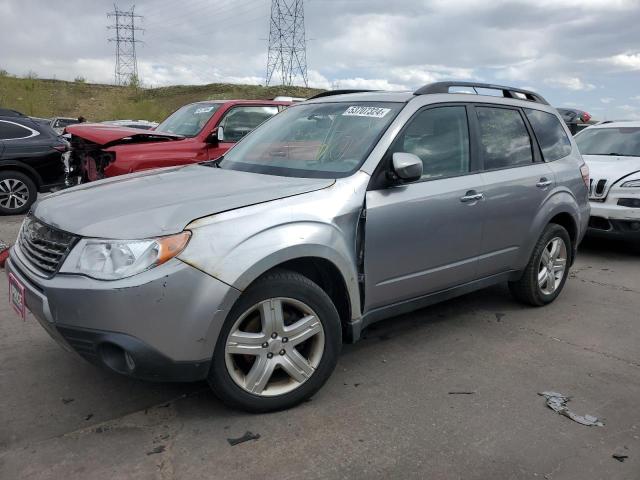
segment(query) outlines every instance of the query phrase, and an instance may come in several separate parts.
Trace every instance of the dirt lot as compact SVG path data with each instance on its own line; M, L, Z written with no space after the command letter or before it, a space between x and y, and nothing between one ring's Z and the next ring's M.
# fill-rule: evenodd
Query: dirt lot
M612 242L588 241L583 247L562 296L553 305L539 309L524 308L512 301L505 288L497 287L387 321L368 331L363 342L345 347L336 372L314 399L290 411L266 415L250 415L226 409L203 384L174 385L137 382L93 367L58 347L31 317L24 324L9 310L6 277L0 274L0 479L176 478L187 479L266 478L359 478L498 479L521 478L572 479L640 479L640 250ZM596 415L604 421L604 427L585 427L551 411L537 392L554 390L574 397L569 405L576 413ZM0 239L14 240L20 218L0 218ZM232 447L227 441L248 431L261 437ZM614 453L629 455L623 463L611 457Z

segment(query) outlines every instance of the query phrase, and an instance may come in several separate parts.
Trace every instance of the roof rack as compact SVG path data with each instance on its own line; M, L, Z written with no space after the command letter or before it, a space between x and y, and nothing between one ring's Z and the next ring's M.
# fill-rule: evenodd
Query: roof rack
M503 97L529 101L549 105L549 103L540 95L532 91L506 86L482 83L470 82L458 82L446 81L444 82L437 82L425 85L414 92L414 95L436 94L449 93L450 87L469 87L477 93L477 88L496 90L502 91Z
M310 97L305 100L315 99L325 97L337 95L357 93L362 93L375 91L376 90L362 89L344 89L340 90L331 90L322 92Z

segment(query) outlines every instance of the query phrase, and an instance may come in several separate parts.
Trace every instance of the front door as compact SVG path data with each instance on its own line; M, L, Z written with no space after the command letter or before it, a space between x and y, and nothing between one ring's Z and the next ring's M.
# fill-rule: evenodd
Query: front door
M365 254L365 311L442 290L474 280L477 276L477 259L481 240L484 210L482 178L470 158L470 142L466 107L462 105L449 105L422 109L414 116L400 134L387 154L389 158L395 152L406 152L418 155L423 162L423 178L411 184L375 188L366 193Z

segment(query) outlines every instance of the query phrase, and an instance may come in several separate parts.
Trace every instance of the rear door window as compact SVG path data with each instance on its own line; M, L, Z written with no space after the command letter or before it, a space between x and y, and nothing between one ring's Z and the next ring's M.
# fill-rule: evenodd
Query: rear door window
M552 114L538 110L530 109L524 109L526 115L529 121L540 146L545 162L557 160L570 154L572 149L570 141L565 131L557 117Z
M479 124L480 142L480 147L484 160L484 169L488 170L521 166L528 165L533 163L532 143L527 128L519 111L514 109L494 107L475 106Z

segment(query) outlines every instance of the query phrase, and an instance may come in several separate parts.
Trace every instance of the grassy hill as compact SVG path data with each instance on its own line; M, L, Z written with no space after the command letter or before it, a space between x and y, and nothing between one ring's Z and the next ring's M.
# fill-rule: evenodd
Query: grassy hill
M318 93L322 90L296 87L220 84L215 84L192 86L174 86L150 89L33 78L18 78L0 75L0 108L12 108L30 116L43 117L64 116L75 117L82 115L90 121L97 121L117 119L141 119L159 121L180 106L194 101L220 99L271 99L279 95L305 97Z

